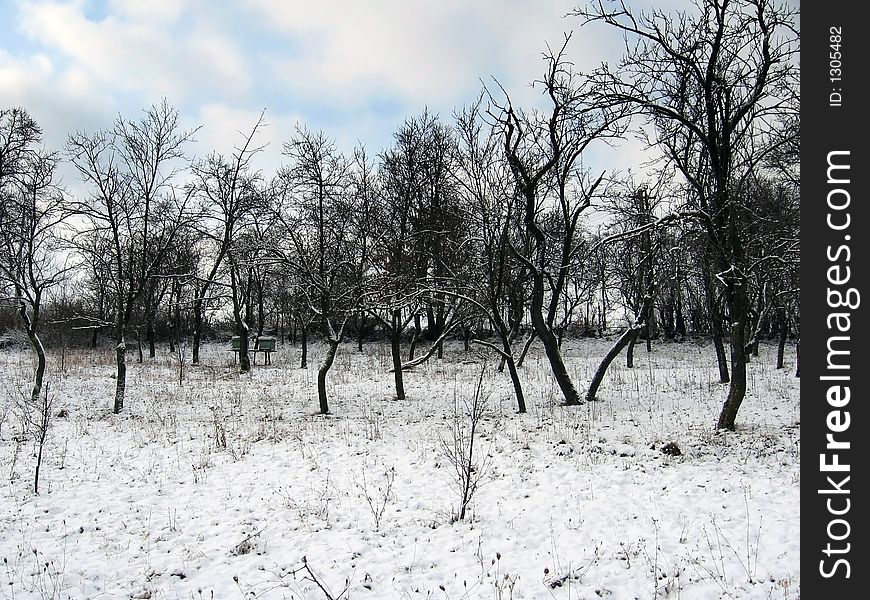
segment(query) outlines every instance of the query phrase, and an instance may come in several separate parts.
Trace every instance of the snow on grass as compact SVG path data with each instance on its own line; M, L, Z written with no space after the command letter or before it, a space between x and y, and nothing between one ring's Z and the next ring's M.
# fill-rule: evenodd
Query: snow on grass
M257 366L249 376L237 376L224 346L205 347L202 366L185 368L183 384L170 354L140 365L131 361L124 414L110 414L114 385L111 351L68 351L62 373L56 356L49 376L58 412L48 439L39 497L32 494L33 440L22 440L13 400L28 383L30 359L25 352L0 353L0 478L0 598L302 599L471 598L642 599L799 598L799 385L791 370L773 369L774 348L766 346L750 366L749 390L734 434L711 431L727 388L718 383L712 347L694 344L656 344L651 355L638 348L634 370L615 362L594 403L563 408L541 351L529 356L522 372L530 412L517 415L507 374L496 373L490 357L484 381L490 411L481 426L477 449L488 454L484 482L471 503L471 519L452 523L458 499L442 444L451 434L455 410L472 394L485 359L450 344L442 361L434 359L406 374L406 401L393 400L388 347L373 342L359 355L350 343L342 347L330 377L332 415L316 415L316 346L307 369L298 369L298 348L282 347L269 367ZM567 360L579 389L589 382L607 341L566 341Z

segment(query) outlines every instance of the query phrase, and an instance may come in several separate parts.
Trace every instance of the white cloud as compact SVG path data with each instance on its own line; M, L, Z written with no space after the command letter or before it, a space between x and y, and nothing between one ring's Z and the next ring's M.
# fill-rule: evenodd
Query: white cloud
M235 43L222 33L212 30L199 29L189 32L184 48L179 52L181 61L192 76L192 82L207 80L210 90L231 96L247 92L252 84L252 78L243 52ZM195 75L205 68L205 72L200 79Z
M27 88L53 75L54 68L49 58L44 55L36 55L32 57L23 59L15 59L4 51L0 49L0 102L7 104L14 98L21 95Z
M39 54L18 59L0 48L0 106L24 106L41 126L44 132L44 143L52 149L62 149L71 127L82 128L106 126L110 121L117 106L110 97L91 88L82 74L74 69L60 71L48 56Z
M242 132L249 130L264 105L270 125L262 135L270 142L268 162L278 163L282 143L289 138L297 119L324 131L348 152L359 140L368 141L371 151L378 152L405 116L419 113L426 106L449 121L451 109L473 100L483 81L496 76L520 106L542 100L540 94L527 85L543 71L541 56L547 42L558 46L564 31L579 26L576 20L561 18L577 0L443 0L436 2L429 0L247 0L242 3L220 3L203 0L107 0L107 4L91 5L92 0L20 0L10 17L25 44L0 49L0 103L31 106L47 129L57 123L63 136L71 130L110 126L119 112L129 117L164 96L193 124L205 124L194 151L201 154L213 149L229 153ZM579 68L590 68L621 44L591 29L576 33L570 53Z
M122 3L126 9L118 14L110 14L97 22L87 18L80 3L39 2L22 4L19 28L28 37L60 53L77 73L77 77L87 77L94 89L108 88L117 93L142 93L149 103L165 95L177 103L192 95L207 92L234 95L242 94L250 88L251 80L240 51L218 33L200 29L178 35L177 31L143 17L144 12L131 9L129 5L146 3ZM156 13L160 18L171 20L178 14L165 12Z
M165 23L175 22L189 7L189 2L185 0L110 0L109 4L113 11L129 19Z
M236 148L242 144L250 133L260 117L260 110L235 107L220 103L208 103L200 107L195 117L186 119L188 127L202 126L196 135L195 153L200 157L212 151L228 156L234 153ZM296 123L302 121L301 115L277 113L267 109L265 115L265 124L252 140L253 147L264 147L262 152L253 160L254 168L260 169L267 175L275 172L282 162L281 152L284 142L290 139Z
M367 2L343 2L339 0L325 0L315 3L299 0L278 3L267 0L249 0L249 5L266 26L305 46L305 51L289 57L283 54L270 57L275 75L293 90L309 98L327 97L328 101L359 103L371 93L414 104L454 103L480 87L479 80L493 74L513 85L524 85L541 73L540 57L547 41L559 41L563 30L573 25L560 17L573 6L572 0L548 0L534 3L511 0L412 2L396 0L374 0Z

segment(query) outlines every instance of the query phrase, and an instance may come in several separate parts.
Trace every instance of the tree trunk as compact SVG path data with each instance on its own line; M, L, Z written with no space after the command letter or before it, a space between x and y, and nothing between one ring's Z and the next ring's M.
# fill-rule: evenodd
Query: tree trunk
M508 339L509 347L512 347L513 342L515 341L519 333L520 323L521 319L508 319L509 326L505 326L504 321L501 317L497 306L491 308L494 315L499 315L498 320L503 324L499 327L506 327ZM502 356L497 369L499 373L503 372L506 365L507 357Z
M193 365L198 365L200 362L200 347L201 339L202 317L202 300L198 299L194 303L194 314L193 333L192 362Z
M533 329L529 335L529 337L524 344L523 348L517 361L515 365L519 368L521 368L529 350L531 345L537 335Z
M731 353L731 380L727 397L721 411L717 425L717 429L734 430L737 413L745 396L747 367L745 353L744 336L742 327L732 327L733 340L730 345Z
M360 313L357 315L358 331L358 352L363 353L363 343L365 335L366 321L367 321L365 313Z
M734 430L737 413L745 396L747 381L747 371L746 324L749 317L749 310L745 288L745 280L729 282L728 295L730 312L732 319L730 347L731 353L731 380L728 393L717 423L717 429Z
M730 379L726 355L723 341L724 335L722 328L722 319L721 312L715 298L712 279L710 274L709 255L709 251L705 253L702 268L702 276L704 285L705 297L711 325L711 331L716 355L720 378L720 383L728 383Z
M610 365L619 354L639 333L641 327L632 327L622 334L615 344L611 348L600 363L591 381L585 398L587 402L596 400L597 391Z
M43 387L44 377L46 369L46 356L44 347L39 337L36 332L28 332L31 341L31 345L37 357L37 364L34 375L34 381L31 394L32 402L38 402Z
M443 338L441 337L444 331L445 323L444 305L439 303L436 313L436 319L435 326L436 330L434 335L435 339L439 339L437 351L437 359L443 359Z
M154 323L154 319L153 315L150 315L147 322L146 329L146 338L148 343L149 351L149 358L156 358L155 334Z
M517 368L512 355L509 355L506 362L513 386L518 407L518 413L526 413L526 405L523 391Z
M307 340L307 327L304 323L300 328L301 356L300 368L307 369L307 353L308 349Z
M435 325L436 321L433 307L431 304L427 304L426 307L427 329L425 337L427 341L432 341L436 338L435 333Z
M119 414L123 408L124 402L126 383L126 342L122 333L117 339L116 348L116 387L113 410L114 414ZM121 329L120 325L117 326Z
M636 344L637 339L639 336L641 330L639 327L631 338L628 343L627 351L626 356L626 368L634 368L634 348Z
M48 433L51 417L51 400L49 394L49 386L46 385L44 398L38 405L40 410L39 415L38 440L38 451L35 470L34 481L34 493L38 495L39 491L40 472L43 459L43 452Z
M512 353L512 343L516 336L516 331L508 329L497 310L497 306L491 308L497 331L502 342L503 353L500 367L507 366L511 379L513 385L519 413L526 413L526 405L523 391L517 368Z
M328 397L327 395L326 382L327 375L334 361L339 344L339 342L331 339L327 339L328 348L325 356L318 371L318 389L319 405L321 414L329 414Z
M565 405L580 405L580 397L572 382L560 351L558 340L543 316L543 299L544 293L543 276L539 273L534 276L531 308L530 312L532 324L538 336L542 342L554 376L562 392Z
M242 323L237 329L239 337L239 372L242 374L247 373L251 370L251 366L249 342L249 330L246 323Z
M31 347L37 358L37 364L34 375L34 380L31 392L31 402L35 407L40 400L46 366L46 357L44 347L38 335L39 309L35 309L33 318L28 315L25 303L23 301L19 307L19 314L25 324L25 327Z
M266 322L265 305L264 293L263 292L262 286L258 281L257 290L258 294L257 299L257 337L261 337L263 334Z
M788 329L787 320L784 318L780 318L777 356L776 361L776 369L782 369L784 366L784 360L785 348L787 340Z
M721 330L721 321L718 325L713 325L713 342L716 353L720 379L720 383L728 383L730 379L724 344L723 337Z
M144 357L142 347L142 343L140 331L138 326L134 328L137 345L137 362L141 364L144 362Z
M397 400L405 400L405 394L403 382L403 378L401 354L401 312L397 310L393 310L391 317L391 350L393 362L394 377Z
M420 336L420 330L421 326L420 319L419 315L414 314L414 328L415 328L410 344L408 361L412 361L415 356L415 351L418 340Z

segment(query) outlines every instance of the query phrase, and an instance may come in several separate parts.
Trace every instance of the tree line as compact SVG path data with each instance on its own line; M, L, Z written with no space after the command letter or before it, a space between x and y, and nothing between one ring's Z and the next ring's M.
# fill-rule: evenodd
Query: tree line
M12 319L25 330L37 361L31 397L37 400L45 380L44 323L113 335L116 369L115 413L123 411L129 349L154 357L157 341L190 341L193 365L199 364L203 336L214 319L227 318L239 340L239 372L251 370L251 340L268 332L302 345L301 366L306 367L309 335L326 344L317 379L320 412L330 412L326 377L345 340L385 339L390 343L395 397L405 398L403 371L444 351L444 340L453 337L491 349L512 381L518 412L526 410L519 370L531 342L539 341L567 406L594 400L607 368L624 350L630 367L638 340L711 338L721 381L730 387L716 426L732 430L746 391L747 367L762 338L778 337L780 368L785 345L799 325L799 100L795 12L770 0L700 0L690 12L634 12L623 3L594 2L571 13L584 28L602 25L625 36L625 52L618 62L580 73L567 57L572 35L544 54L539 105L519 107L496 79L486 85L476 100L445 117L425 112L408 118L394 130L391 146L374 155L361 146L344 153L327 134L299 124L282 145L283 166L270 174L255 168L267 115L263 112L229 152L193 156L195 130L183 130L179 112L164 99L133 118L120 116L104 130L72 132L63 150L44 149L41 128L24 107L0 109L0 293ZM589 171L582 159L592 145L615 144L631 135L641 138L654 162L648 174ZM619 332L583 395L562 358L563 338ZM76 197L57 183L60 162L72 164L88 192Z

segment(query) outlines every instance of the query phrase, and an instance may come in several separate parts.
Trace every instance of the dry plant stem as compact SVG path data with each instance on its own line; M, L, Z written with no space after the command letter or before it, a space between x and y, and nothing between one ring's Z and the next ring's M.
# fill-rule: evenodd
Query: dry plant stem
M38 446L37 461L35 469L34 482L34 493L39 494L39 479L43 456L43 452L51 423L52 409L52 399L49 393L50 384L46 383L44 387L43 400L40 406L36 430L38 439Z
M475 447L479 434L479 427L487 411L487 397L482 395L483 376L487 366L485 363L481 370L473 396L463 401L468 417L467 427L461 424L457 406L452 429L452 439L448 441L442 440L442 453L453 468L460 501L454 520L464 520L469 506L486 473L487 459L476 460Z

